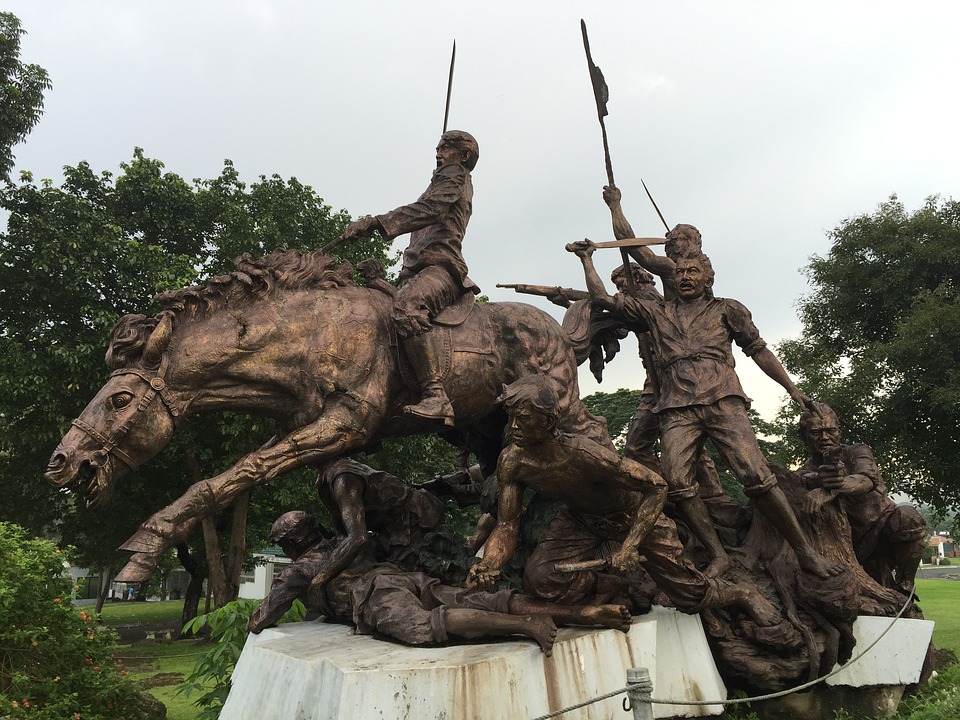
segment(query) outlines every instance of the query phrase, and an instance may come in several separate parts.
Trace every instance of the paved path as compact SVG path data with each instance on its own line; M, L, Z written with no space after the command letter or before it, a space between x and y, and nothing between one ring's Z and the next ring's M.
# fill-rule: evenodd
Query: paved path
M916 577L920 579L933 579L960 580L960 564L946 566L922 565L917 573Z

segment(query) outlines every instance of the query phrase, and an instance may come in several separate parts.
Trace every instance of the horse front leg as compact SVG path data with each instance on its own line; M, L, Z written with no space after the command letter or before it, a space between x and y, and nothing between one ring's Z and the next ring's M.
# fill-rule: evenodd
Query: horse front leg
M119 582L146 582L152 574L163 552L183 541L200 519L230 506L239 495L250 488L269 481L283 473L366 445L372 433L368 429L376 426L374 414L360 420L355 413L342 408L326 411L319 420L294 432L273 444L269 444L245 456L228 470L212 478L195 483L178 499L146 520L134 535L119 548L136 553L115 578Z

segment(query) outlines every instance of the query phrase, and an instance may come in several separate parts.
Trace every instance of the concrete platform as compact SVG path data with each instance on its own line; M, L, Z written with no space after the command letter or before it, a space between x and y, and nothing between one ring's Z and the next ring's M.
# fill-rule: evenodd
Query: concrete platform
M933 621L900 618L891 626L892 618L859 616L852 627L856 643L853 653L854 659L875 640L887 631L880 641L860 659L846 665L842 671L826 680L828 685L844 685L857 687L886 685L891 686L909 685L918 682L931 638L934 625Z
M795 720L799 718L834 718L836 710L842 708L857 717L884 717L895 713L906 686L919 681L934 624L926 620L900 619L891 627L892 618L860 616L854 623L853 630L857 643L851 659L842 670L811 690L752 705L751 709L767 720ZM855 659L889 628L880 641L860 658Z
M530 719L624 687L629 667L648 667L653 681L653 696L697 700L726 698L726 689L716 669L699 618L656 607L650 614L636 618L630 632L573 628L561 629L552 658L545 658L533 642L509 641L434 648L412 648L367 636L354 636L350 628L316 622L287 624L250 637L235 670L231 692L220 717L226 720L443 720ZM576 720L621 720L628 715L622 709L623 694L576 711ZM697 717L722 714L721 705L697 707L654 705L656 717Z

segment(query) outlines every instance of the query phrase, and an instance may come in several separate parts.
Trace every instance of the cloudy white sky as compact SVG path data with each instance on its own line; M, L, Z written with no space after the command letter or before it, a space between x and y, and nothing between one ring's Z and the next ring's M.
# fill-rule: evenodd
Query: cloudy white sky
M95 170L117 171L137 145L185 179L214 177L229 157L247 181L273 172L312 185L329 204L355 215L382 212L416 198L429 180L442 119L451 42L457 39L457 63L449 126L471 131L480 142L481 160L474 174L475 202L464 253L474 279L493 300L514 299L495 283L522 282L583 286L578 261L563 251L564 243L583 238L611 240L609 216L600 194L605 178L601 140L578 25L586 19L594 57L611 88L607 125L616 181L623 191L625 212L639 236L664 232L640 185L645 180L669 223L697 224L717 272L716 293L744 301L770 343L800 333L794 302L809 288L800 270L811 255L828 252L827 232L846 217L871 212L893 192L913 211L930 195L960 197L960 143L957 139L960 2L805 2L656 0L623 2L515 1L511 2L170 0L160 3L117 1L7 0L27 31L21 57L46 67L54 83L43 118L25 143L15 148L17 167L59 182L61 166L87 160ZM583 370L582 393L639 386L642 378L635 352L629 347L608 370L601 387ZM741 356L743 383L763 415L771 416L784 395ZM597 257L601 271L614 268L618 255Z

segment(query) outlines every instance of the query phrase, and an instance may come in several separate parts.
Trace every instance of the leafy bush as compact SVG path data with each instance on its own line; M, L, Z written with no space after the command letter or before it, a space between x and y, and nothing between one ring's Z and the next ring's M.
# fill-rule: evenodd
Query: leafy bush
M142 707L143 699L133 683L126 679L122 663L111 656L116 649L116 636L113 630L94 622L94 618L72 607L71 598L75 588L65 570L65 553L46 540L28 538L22 527L0 521L0 696L0 717L13 719L50 720L78 719L87 720L131 720L149 717Z
M251 614L259 604L257 600L240 599L231 602L209 613L196 617L184 626L182 634L196 634L209 627L211 640L216 643L200 659L193 671L185 680L180 690L188 697L201 692L195 703L200 709L196 720L217 720L230 690L230 678L244 646L248 633L246 626ZM301 601L294 601L293 607L280 619L280 623L302 620L307 611Z

